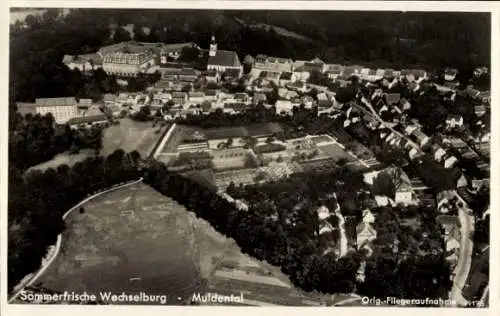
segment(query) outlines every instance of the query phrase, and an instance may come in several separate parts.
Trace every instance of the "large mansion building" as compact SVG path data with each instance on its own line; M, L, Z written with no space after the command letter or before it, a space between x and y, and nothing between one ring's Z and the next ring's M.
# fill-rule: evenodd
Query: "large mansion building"
M123 52L112 53L104 57L103 66L103 70L107 73L126 76L135 76L151 67L155 64L154 60L154 56L151 52L147 51L146 52L134 53L121 53Z
M62 97L60 98L44 98L35 100L35 108L36 114L44 115L48 113L52 113L54 119L57 124L66 124L69 120L78 116L77 100L73 97L66 98Z

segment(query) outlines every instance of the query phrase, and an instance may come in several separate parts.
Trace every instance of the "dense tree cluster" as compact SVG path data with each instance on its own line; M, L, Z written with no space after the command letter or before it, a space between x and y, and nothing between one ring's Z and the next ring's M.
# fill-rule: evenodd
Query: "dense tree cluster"
M352 172L345 168L341 168L329 174L316 175L304 174L276 184L265 184L261 187L238 188L234 187L229 190L232 194L249 202L251 208L246 212L240 211L217 195L198 184L177 174L169 174L165 166L159 163L147 170L146 182L160 192L175 199L201 217L207 220L220 232L236 240L244 252L278 266L289 275L295 284L305 289L333 293L341 292L348 293L354 291L355 281L355 274L359 265L358 255L354 253L338 260L334 253L323 255L325 249L320 247L322 241L317 237L318 223L316 209L323 203L334 210L338 203L343 203L352 197L340 193L338 202L333 196L328 197L336 188L340 192L356 192L362 184L361 175Z
M137 179L141 176L139 166L141 161L138 152L125 153L121 150L117 150L106 157L93 157L77 163L71 168L66 165L60 165L55 169L51 168L43 172L36 170L24 174L21 170L12 165L9 168L8 234L9 240L8 254L9 288L11 288L27 274L32 272L39 268L41 260L45 254L47 247L55 242L57 236L65 227L61 216L74 205L86 197L100 190L105 189L115 184Z
M68 125L59 126L55 124L53 116L49 113L44 116L37 115L33 116L29 114L24 117L17 112L12 121L12 127L9 133L9 164L23 170L30 167L49 160L59 153L69 150L76 153L80 149L89 148L97 151L101 149L102 145L102 130L98 127L87 129L72 130Z
M435 223L436 210L423 207L417 207L411 211L412 222L418 222L418 226L405 224L406 213L410 210L384 207L371 210L377 215L374 226L377 232L377 237L373 244L373 254L366 260L365 281L358 284L358 293L372 297L390 297L388 296L419 298L446 298L452 285L449 277L451 270L445 258L444 247L439 227Z

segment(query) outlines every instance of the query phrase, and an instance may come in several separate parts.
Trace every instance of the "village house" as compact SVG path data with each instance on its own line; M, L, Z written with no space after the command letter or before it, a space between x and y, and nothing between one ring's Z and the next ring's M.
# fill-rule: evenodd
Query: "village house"
M314 99L309 95L305 95L300 98L300 99L301 104L305 104L304 105L306 109L311 109L313 107L314 103Z
M391 79L395 77L394 73L394 69L385 69L383 76L384 78Z
M372 248L372 242L376 239L377 235L377 234L376 230L372 227L370 223L362 221L356 228L356 242L358 250L362 249L366 249L368 252L368 256L370 256L373 251Z
M457 128L463 126L463 117L459 115L448 115L446 122L447 128L454 129L452 128Z
M72 70L77 69L81 71L82 73L86 73L103 67L103 57L98 54L88 54L74 55L76 56L70 55L64 55L62 63Z
M475 106L474 108L474 112L476 116L480 117L484 115L485 113L486 115L486 107L483 105L478 105L480 106Z
M400 102L401 97L399 93L387 93L386 95L385 93L386 104L390 106L396 104Z
M104 94L103 98L103 102L107 105L112 104L117 100L116 95L108 93L107 93L105 94Z
M281 73L282 72L293 72L293 61L290 59L274 57L263 55L257 55L254 61L253 68L258 71L268 71Z
M444 73L444 77L445 81L453 81L455 80L458 73L458 71L456 69L446 68Z
M284 88L280 88L278 91L278 94L281 99L291 100L294 99L298 98L299 94L295 91L292 91Z
M378 80L377 71L374 69L369 69L367 76L367 79L365 80L372 81L372 82Z
M359 77L360 79L365 80L369 80L369 76L370 70L369 68L363 68L360 70Z
M336 80L342 73L342 67L339 65L330 65L327 70L326 73L327 77L332 80Z
M458 160L455 156L451 156L446 159L445 159L444 163L444 167L447 168L452 168Z
M441 162L443 158L447 153L443 148L439 147L434 151L434 158L437 162Z
M187 93L183 92L172 92L172 100L175 104L179 105L183 105L187 102L188 98L188 97Z
M294 106L291 101L287 100L277 100L275 104L276 112L277 114L282 115L292 115Z
M182 82L193 82L197 80L197 74L195 70L191 68L182 68L179 74L179 80Z
M217 83L221 80L220 75L217 71L212 69L213 70L208 70L205 74L205 78L207 83Z
M248 105L249 104L251 103L251 99L249 95L245 93L236 93L234 96L234 100L237 102L243 103Z
M196 92L189 92L188 97L189 102L194 103L196 103L201 104L204 100L205 102L205 93L200 91Z
M430 137L428 136L419 129L421 128L413 128L411 132L410 133L411 137L415 139L418 144L422 147L426 145L430 140ZM408 126L406 131L405 129L405 132L409 131L408 130Z
M405 69L401 71L401 76L406 78L409 82L414 82L419 83L426 79L427 79L427 73L425 70L417 69Z
M376 72L375 76L377 79L375 80L382 80L380 79L384 78L385 73L385 69L377 69Z
M279 85L283 87L287 84L292 82L295 80L293 72L282 72L279 78Z
M91 115L79 117L75 117L68 120L67 123L70 127L74 129L83 127L88 128L89 128L96 125L102 125L108 122L106 116L107 115L101 114L97 115Z
M207 70L215 70L220 73L224 73L229 70L236 70L238 79L243 71L243 67L239 59L237 54L233 51L219 50L214 36L212 36L209 52L209 57L207 65Z
M267 101L267 97L266 94L262 93L255 93L253 97L253 102L254 104L265 103Z
M217 101L219 97L219 91L217 90L206 90L205 93L205 100L210 101Z

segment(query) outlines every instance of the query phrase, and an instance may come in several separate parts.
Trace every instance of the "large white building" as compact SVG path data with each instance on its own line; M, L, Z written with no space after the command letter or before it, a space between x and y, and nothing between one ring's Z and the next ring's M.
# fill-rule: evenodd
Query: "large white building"
M98 68L102 68L103 60L102 56L98 54L83 54L81 55L65 55L63 58L63 62L68 68L72 70L77 69L83 72L87 72L98 69Z
M220 73L231 72L235 72L238 78L242 75L243 71L243 67L236 52L223 50L218 50L217 44L213 35L212 40L210 46L209 53L209 57L207 65L207 70L214 70Z
M293 60L284 58L272 57L264 55L257 55L254 62L253 69L262 71L275 72L286 72L293 73Z
M114 53L104 56L103 63L103 70L109 74L113 74L125 76L134 76L145 71L150 67L154 66L155 62L155 58L153 54L148 51L137 53L121 53L123 52Z
M77 117L78 115L77 101L73 96L68 98L51 98L37 99L35 100L36 108L36 113L42 115L42 116L48 113L52 114L56 123L59 124L63 124L67 123L71 119Z

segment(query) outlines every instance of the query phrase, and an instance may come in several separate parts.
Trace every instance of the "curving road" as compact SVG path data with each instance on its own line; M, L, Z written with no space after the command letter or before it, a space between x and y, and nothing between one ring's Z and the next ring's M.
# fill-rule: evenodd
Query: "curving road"
M454 272L453 286L450 292L450 298L459 306L463 306L467 304L467 300L463 296L462 291L466 283L469 272L471 267L473 247L473 242L470 237L472 232L474 231L474 219L472 215L470 215L471 210L469 208L466 203L459 194L455 191L455 195L464 206L458 210L459 221L461 226L460 229L461 238L460 243L460 250L458 262Z

